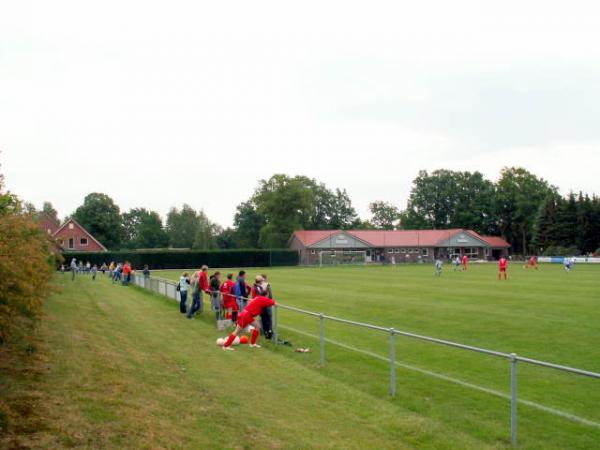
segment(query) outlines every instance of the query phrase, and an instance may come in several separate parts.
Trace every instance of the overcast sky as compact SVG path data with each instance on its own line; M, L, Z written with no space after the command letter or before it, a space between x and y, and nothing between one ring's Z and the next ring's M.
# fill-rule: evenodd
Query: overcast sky
M552 1L453 2L247 1L101 1L2 1L0 17L0 161L8 189L38 206L49 199L63 216L72 212L90 191L108 193L124 210L141 205L165 214L171 206L187 202L224 226L231 224L236 205L250 196L258 180L279 172L312 176L332 187L347 188L358 212L365 218L369 201L386 200L404 208L413 178L420 169L478 170L494 180L503 166L520 164L566 191L572 189L600 193L600 2Z

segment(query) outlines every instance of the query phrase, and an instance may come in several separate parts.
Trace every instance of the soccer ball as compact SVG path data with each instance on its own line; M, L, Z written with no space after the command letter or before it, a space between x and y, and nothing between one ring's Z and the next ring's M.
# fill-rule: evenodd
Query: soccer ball
M216 341L216 345L219 346L223 346L225 344L226 340L223 338L218 338Z
M248 337L246 336L241 336L240 339L240 343L243 344L248 344Z

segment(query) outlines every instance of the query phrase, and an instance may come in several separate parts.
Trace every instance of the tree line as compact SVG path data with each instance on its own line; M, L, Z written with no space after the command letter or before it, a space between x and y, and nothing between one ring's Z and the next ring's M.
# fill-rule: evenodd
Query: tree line
M203 211L196 211L189 205L171 208L164 223L158 213L144 208L135 208L123 213L109 196L99 193L92 193L86 196L82 205L71 215L109 249L174 248L210 249L253 248L284 248L291 233L299 229L431 229L464 228L483 234L503 236L512 246L514 252L522 254L556 252L591 253L600 247L600 199L594 195L572 193L563 198L554 185L522 168L503 168L496 182L485 178L480 172L438 170L431 172L421 171L413 181L409 199L404 210L390 203L378 200L369 204L370 217L366 220L359 217L346 190L338 188L332 189L310 177L276 174L267 180L260 180L256 189L248 199L237 206L232 227L224 228L211 221ZM57 217L51 204L46 202L41 210Z

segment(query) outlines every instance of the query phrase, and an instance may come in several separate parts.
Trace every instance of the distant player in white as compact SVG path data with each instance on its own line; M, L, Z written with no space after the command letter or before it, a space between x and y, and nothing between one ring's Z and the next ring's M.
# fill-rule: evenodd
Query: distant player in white
M460 256L457 256L454 261L454 271L460 270L461 264L461 260Z
M443 264L441 258L438 257L435 262L435 275L437 276L441 276Z
M569 273L571 272L574 260L574 258L566 257L564 259L564 266L567 273Z

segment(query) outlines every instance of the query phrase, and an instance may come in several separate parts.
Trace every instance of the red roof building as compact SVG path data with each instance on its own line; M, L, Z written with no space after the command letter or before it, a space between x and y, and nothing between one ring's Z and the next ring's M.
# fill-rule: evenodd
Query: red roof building
M487 260L494 260L507 255L510 245L500 237L492 236L483 236L471 230L459 229L449 229L447 230L395 230L391 231L377 230L303 230L294 232L287 243L289 247L299 251L301 264L316 264L319 260L319 253L323 251L365 251L368 262L384 262L393 263L406 262L433 261L436 257L445 258L467 255L472 259Z
M97 239L82 226L73 219L68 219L62 226L58 226L51 218L45 217L40 218L40 226L46 232L50 234L56 239L57 243L62 251L93 252L103 252L108 250Z

